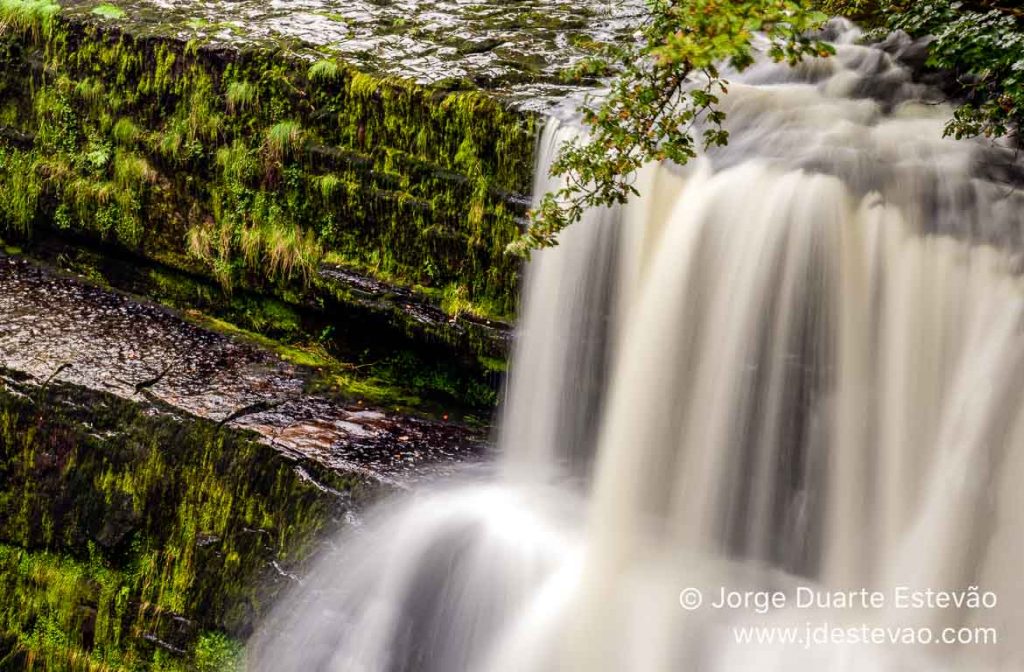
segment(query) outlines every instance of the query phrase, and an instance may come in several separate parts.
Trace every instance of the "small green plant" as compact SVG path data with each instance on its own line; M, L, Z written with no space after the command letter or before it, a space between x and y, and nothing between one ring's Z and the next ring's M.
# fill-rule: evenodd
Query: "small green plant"
M322 256L322 250L314 235L304 231L296 225L281 221L273 220L252 224L242 228L238 237L240 251L247 267L273 278L288 280L296 276L301 277L304 282L308 282L314 274Z
M240 643L221 633L206 633L201 636L197 642L194 655L196 672L239 672L244 669L244 650Z
M314 82L330 82L338 79L341 73L341 71L337 63L331 60L322 60L313 64L308 71L308 78Z
M231 292L233 287L234 271L230 258L232 237L232 233L229 227L225 226L218 227L210 220L190 228L186 235L186 246L188 254L193 258L202 262L208 266L216 280L226 292Z
M237 140L230 146L222 147L216 153L216 164L226 179L235 183L245 183L255 178L257 174L257 163L252 152L244 142Z
M100 80L91 78L85 78L76 83L74 89L75 94L85 103L91 107L98 107L104 99L105 89L103 84Z
M472 304L469 298L469 293L466 287L455 284L450 284L444 288L442 295L441 307L443 311L453 319L457 319L462 314L466 312L471 312Z
M102 170L109 164L112 154L109 145L104 143L94 143L89 148L85 155L85 159L88 165L97 171Z
M307 284L315 272L323 251L312 234L293 225L288 227L270 226L264 233L264 253L270 276L289 279L298 274Z
M32 156L7 152L0 145L0 191L4 196L0 201L0 230L8 229L23 235L28 234L36 217L38 202L43 187L38 164L34 162Z
M185 145L185 139L183 133L176 129L172 128L159 136L156 145L158 152L167 159L173 162L180 161L183 156Z
M223 117L214 109L212 97L208 95L204 87L197 86L197 89L188 100L183 103L184 109L179 105L178 114L183 116L187 139L195 142L211 142L217 139L223 127Z
M256 97L256 87L248 81L233 81L228 84L226 92L226 100L228 113L235 114L249 108L254 104Z
M299 123L294 121L283 121L271 127L267 132L264 146L269 158L276 160L281 160L298 149L303 144L305 137L305 132Z
M140 131L133 121L127 118L121 118L115 124L112 129L111 134L116 143L123 146L134 144L140 135Z
M343 181L336 175L328 173L329 174L320 175L313 178L314 183L322 198L329 202L343 184Z
M115 181L123 190L131 189L141 185L154 183L158 176L156 172L145 158L135 155L119 152L115 155L114 164Z
M125 15L125 11L115 5L108 3L104 3L94 7L91 11L92 14L105 19L115 20L123 18Z
M258 267L263 249L263 231L260 226L253 225L243 227L239 233L239 245L242 256L248 266L254 268Z

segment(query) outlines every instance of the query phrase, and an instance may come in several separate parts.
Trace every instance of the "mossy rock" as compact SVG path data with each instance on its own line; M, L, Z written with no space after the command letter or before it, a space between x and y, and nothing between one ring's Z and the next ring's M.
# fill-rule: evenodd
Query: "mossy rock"
M34 386L18 381L15 372L5 371L0 384L0 669L92 670L195 669L198 661L237 647L229 642L244 640L267 603L289 582L281 568L297 565L312 552L317 535L337 526L347 506L372 492L359 478L323 472L312 465L298 465L249 435L71 385Z
M125 32L114 19L54 13L40 0L6 0L5 7L18 8L20 24L0 35L0 132L0 189L14 196L0 203L0 236L21 240L44 228L87 235L180 268L212 277L228 289L247 287L279 292L313 284L324 256L405 287L463 287L469 303L489 306L502 317L514 313L520 263L503 252L519 232L529 199L536 119L482 91L441 91L398 78L367 74L340 60L308 60L289 47L232 49L174 38Z

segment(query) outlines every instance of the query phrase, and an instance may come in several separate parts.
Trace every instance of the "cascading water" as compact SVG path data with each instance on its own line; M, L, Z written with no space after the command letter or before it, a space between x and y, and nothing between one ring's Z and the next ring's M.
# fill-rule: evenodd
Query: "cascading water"
M914 83L899 56L912 57L921 47L901 37L873 47L857 45L857 29L836 23L837 56L792 67L764 63L735 78L726 99L732 142L686 167L650 166L639 178L641 197L618 211L594 211L563 235L561 247L538 254L528 269L523 315L499 437L502 456L496 473L389 503L357 531L346 535L263 626L249 650L254 669L355 671L848 670L1024 669L1024 587L1018 561L1024 554L1024 289L1018 267L1024 198L1004 181L1020 170L1010 149L941 138L949 107L929 103L930 89ZM899 628L989 627L998 633L998 643L950 645L739 643L735 629L749 624L795 626L818 623ZM895 588L962 591L975 586L999 598L989 609L901 609L892 600ZM797 607L792 598L801 590L880 590L887 599L877 608ZM765 611L713 608L719 589L778 590L791 598L786 607ZM540 142L537 193L547 190L546 169L569 130L551 123ZM684 609L679 591L700 588L707 599L699 610Z

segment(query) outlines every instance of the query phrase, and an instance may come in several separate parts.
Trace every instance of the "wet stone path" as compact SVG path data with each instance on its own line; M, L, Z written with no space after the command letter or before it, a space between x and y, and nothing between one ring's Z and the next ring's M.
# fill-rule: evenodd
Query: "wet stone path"
M350 471L398 485L445 474L481 453L485 444L479 433L456 424L420 419L350 404L303 392L310 373L254 345L194 326L169 310L91 285L17 258L0 255L0 366L32 377L42 383L50 378L139 400L165 404L194 415L254 431L282 452L302 455L335 469Z

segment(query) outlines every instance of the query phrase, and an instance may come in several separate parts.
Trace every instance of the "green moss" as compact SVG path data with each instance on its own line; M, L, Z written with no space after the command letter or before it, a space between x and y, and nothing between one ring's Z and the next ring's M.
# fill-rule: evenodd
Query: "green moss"
M241 328L229 322L199 313L190 313L189 318L200 326L252 342L275 353L284 360L293 364L317 370L319 374L314 382L315 386L353 400L364 401L372 406L393 408L404 411L423 407L423 399L410 390L428 388L429 380L421 376L417 381L408 380L405 376L375 376L360 375L359 367L340 361L331 355L323 345L311 343L289 345L256 332ZM440 387L452 388L450 383Z
M9 31L14 31L25 35L35 40L48 35L56 17L60 10L60 6L51 0L0 0L0 36Z
M47 669L109 669L128 658L118 645L124 637L123 621L127 605L121 588L125 581L124 574L111 569L95 556L86 562L47 552L33 552L0 543L0 582L4 596L0 610L0 633L16 639L11 651L5 655L14 662L23 657L26 669L37 666ZM100 649L87 652L82 639L88 633L93 641L100 640Z
M30 232L37 215L39 199L43 189L43 180L37 169L37 159L33 153L24 153L6 149L0 144L0 193L5 194L0 200L0 217L6 222L8 233L24 236Z
M442 293L441 309L446 313L454 318L458 318L462 314L471 310L472 304L469 299L469 294L467 289L463 286L452 284L445 287Z
M113 169L115 181L122 190L134 189L155 182L158 174L144 157L120 151L115 154Z
M485 369L497 373L505 373L507 370L508 364L506 360L492 357L482 356L478 356L478 360Z
M124 10L110 3L103 3L95 7L90 11L94 15L106 19L110 19L114 20L124 18L125 14Z
M185 25L190 28L199 30L210 26L211 22L207 19L203 17L193 17L186 21Z
M337 514L338 501L324 494L269 448L249 438L200 421L171 417L114 397L67 386L20 390L11 382L0 387L0 636L14 669L81 670L208 669L237 659L238 646L228 637L246 632L262 605L281 586L265 580L275 574L269 562L294 563L308 552L314 535ZM357 482L334 476L330 482L335 489L351 489Z
M245 669L244 656L244 650L238 642L220 633L208 633L201 636L196 646L194 656L195 672L241 672Z
M408 288L424 302L436 304L451 317L457 317L461 315L469 315L480 320L502 323L510 322L511 317L504 302L493 300L487 297L471 298L471 292L464 286L450 284L440 288L426 286L417 283ZM376 276L386 282L397 285L407 284L407 279L392 275L377 268L368 267L359 260L331 251L325 253L322 260L324 264L342 267L362 274Z
M140 131L131 119L125 118L121 118L114 125L112 131L112 137L119 145L132 145L137 141L140 135Z
M73 231L216 280L228 289L243 287L281 295L296 291L321 291L316 271L325 258L416 291L432 301L441 302L452 316L507 317L514 311L519 262L504 255L504 247L516 237L525 208L519 195L528 190L532 168L533 118L511 110L480 92L435 92L401 79L372 76L334 60L310 63L289 53L252 49L228 59L197 44L136 37L109 27L66 22L53 15L45 32L40 22L50 10L26 11L24 0L5 0L26 17L0 38L0 108L9 110L32 143L19 146L0 139L0 187L15 197L0 204L0 232L23 240L38 226Z

